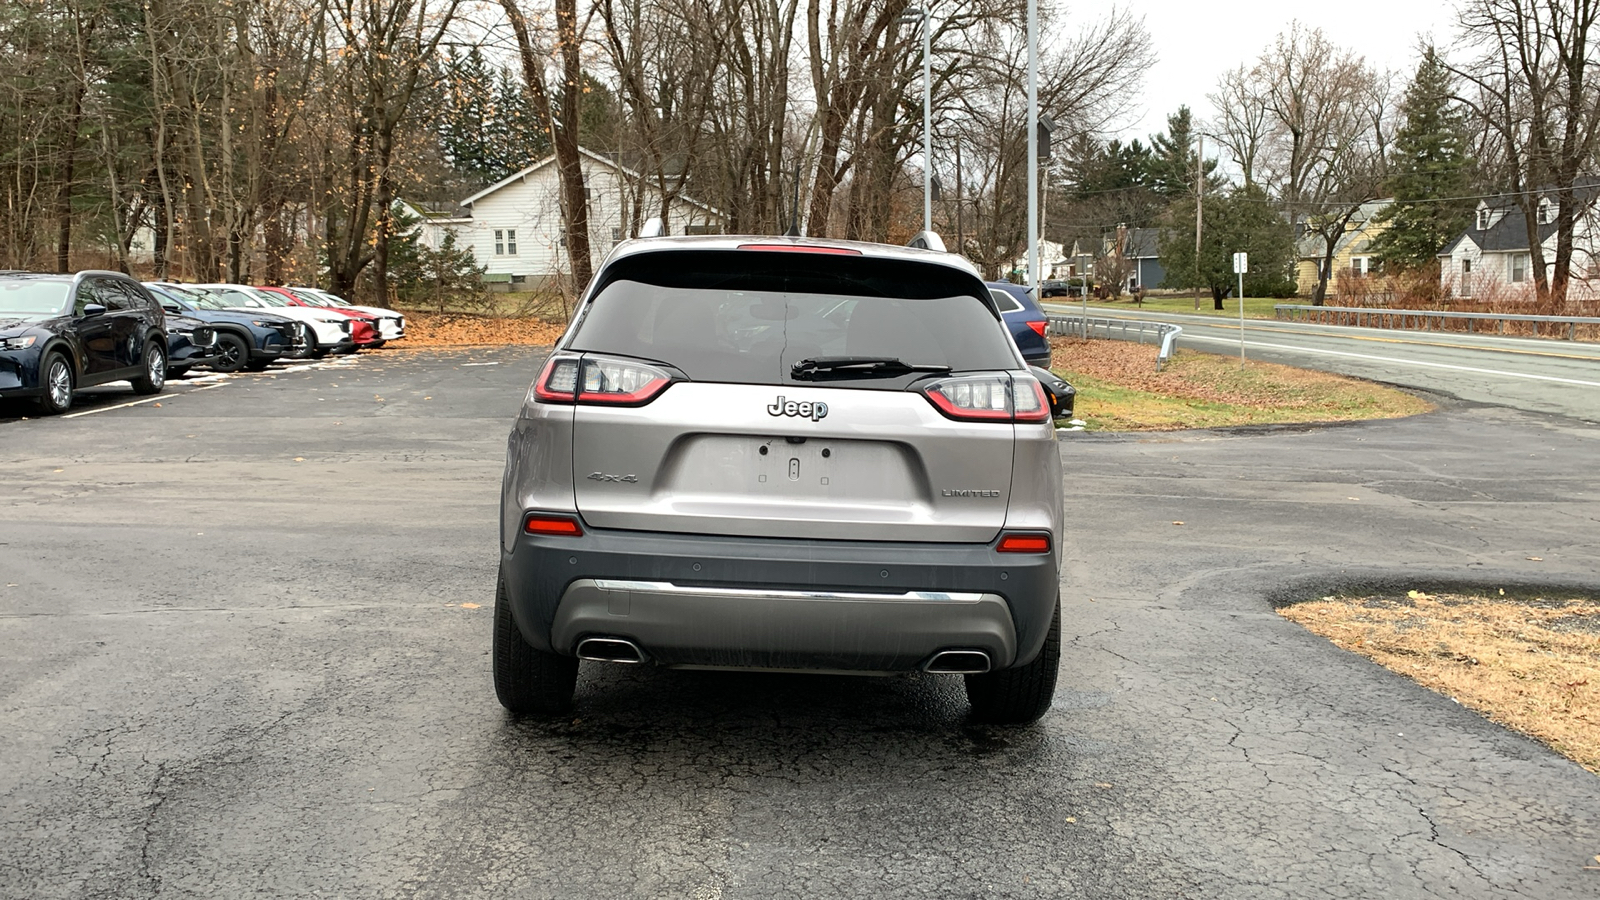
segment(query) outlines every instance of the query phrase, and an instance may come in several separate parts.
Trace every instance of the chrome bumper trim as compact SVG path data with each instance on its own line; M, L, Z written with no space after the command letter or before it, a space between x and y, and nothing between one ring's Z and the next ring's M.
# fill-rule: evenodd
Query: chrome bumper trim
M696 586L682 586L667 582L597 579L593 582L603 592L638 592L761 599L847 601L885 601L978 603L986 596L978 592L909 591L898 593L883 593L844 591L811 591L731 588Z

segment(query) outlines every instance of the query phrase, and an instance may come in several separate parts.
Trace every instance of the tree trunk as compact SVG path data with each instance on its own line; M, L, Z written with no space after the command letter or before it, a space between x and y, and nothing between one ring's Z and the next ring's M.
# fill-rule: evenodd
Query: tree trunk
M566 224L565 241L570 263L574 297L587 287L592 274L588 208L580 149L581 100L582 96L581 46L577 31L576 0L556 0L557 29L564 80L562 87L562 115L553 135L561 188L561 203Z

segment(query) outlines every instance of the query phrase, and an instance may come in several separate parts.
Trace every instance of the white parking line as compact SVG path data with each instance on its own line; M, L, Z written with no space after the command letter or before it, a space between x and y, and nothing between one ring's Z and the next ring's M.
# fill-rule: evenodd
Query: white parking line
M1442 369L1585 386L1600 387L1600 382L1582 380L1440 363L1378 356L1341 351L1284 345L1247 340L1247 347L1271 348L1287 351L1319 354L1407 365ZM1180 339L1180 343L1194 340L1221 343L1238 346L1238 338L1212 337L1185 332Z
M159 394L117 405L81 411L64 415L59 418L67 419L90 415L134 406L157 401L164 398L169 399L175 396L180 396L184 394L214 389L223 386L222 383L215 383L185 391L181 394Z

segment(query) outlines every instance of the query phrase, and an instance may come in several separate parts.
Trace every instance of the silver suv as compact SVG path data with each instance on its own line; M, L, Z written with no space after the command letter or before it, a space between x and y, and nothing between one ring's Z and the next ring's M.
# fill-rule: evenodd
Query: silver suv
M509 439L501 509L501 560L495 611L494 676L500 703L516 713L559 713L571 705L579 660L700 668L821 671L884 675L919 672L963 674L974 718L995 723L1030 723L1051 704L1059 656L1059 561L1062 520L1062 470L1047 397L1017 352L986 286L965 259L937 251L812 238L648 238L618 246L595 277L569 328L531 386Z

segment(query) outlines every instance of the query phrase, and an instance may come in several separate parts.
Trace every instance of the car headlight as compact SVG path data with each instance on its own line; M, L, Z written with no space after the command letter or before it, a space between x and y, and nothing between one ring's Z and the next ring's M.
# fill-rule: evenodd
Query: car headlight
M268 328L274 327L274 323L263 320L252 320L251 324L257 327Z
M37 342L37 336L31 335L6 338L0 338L0 350L20 350L32 347Z

